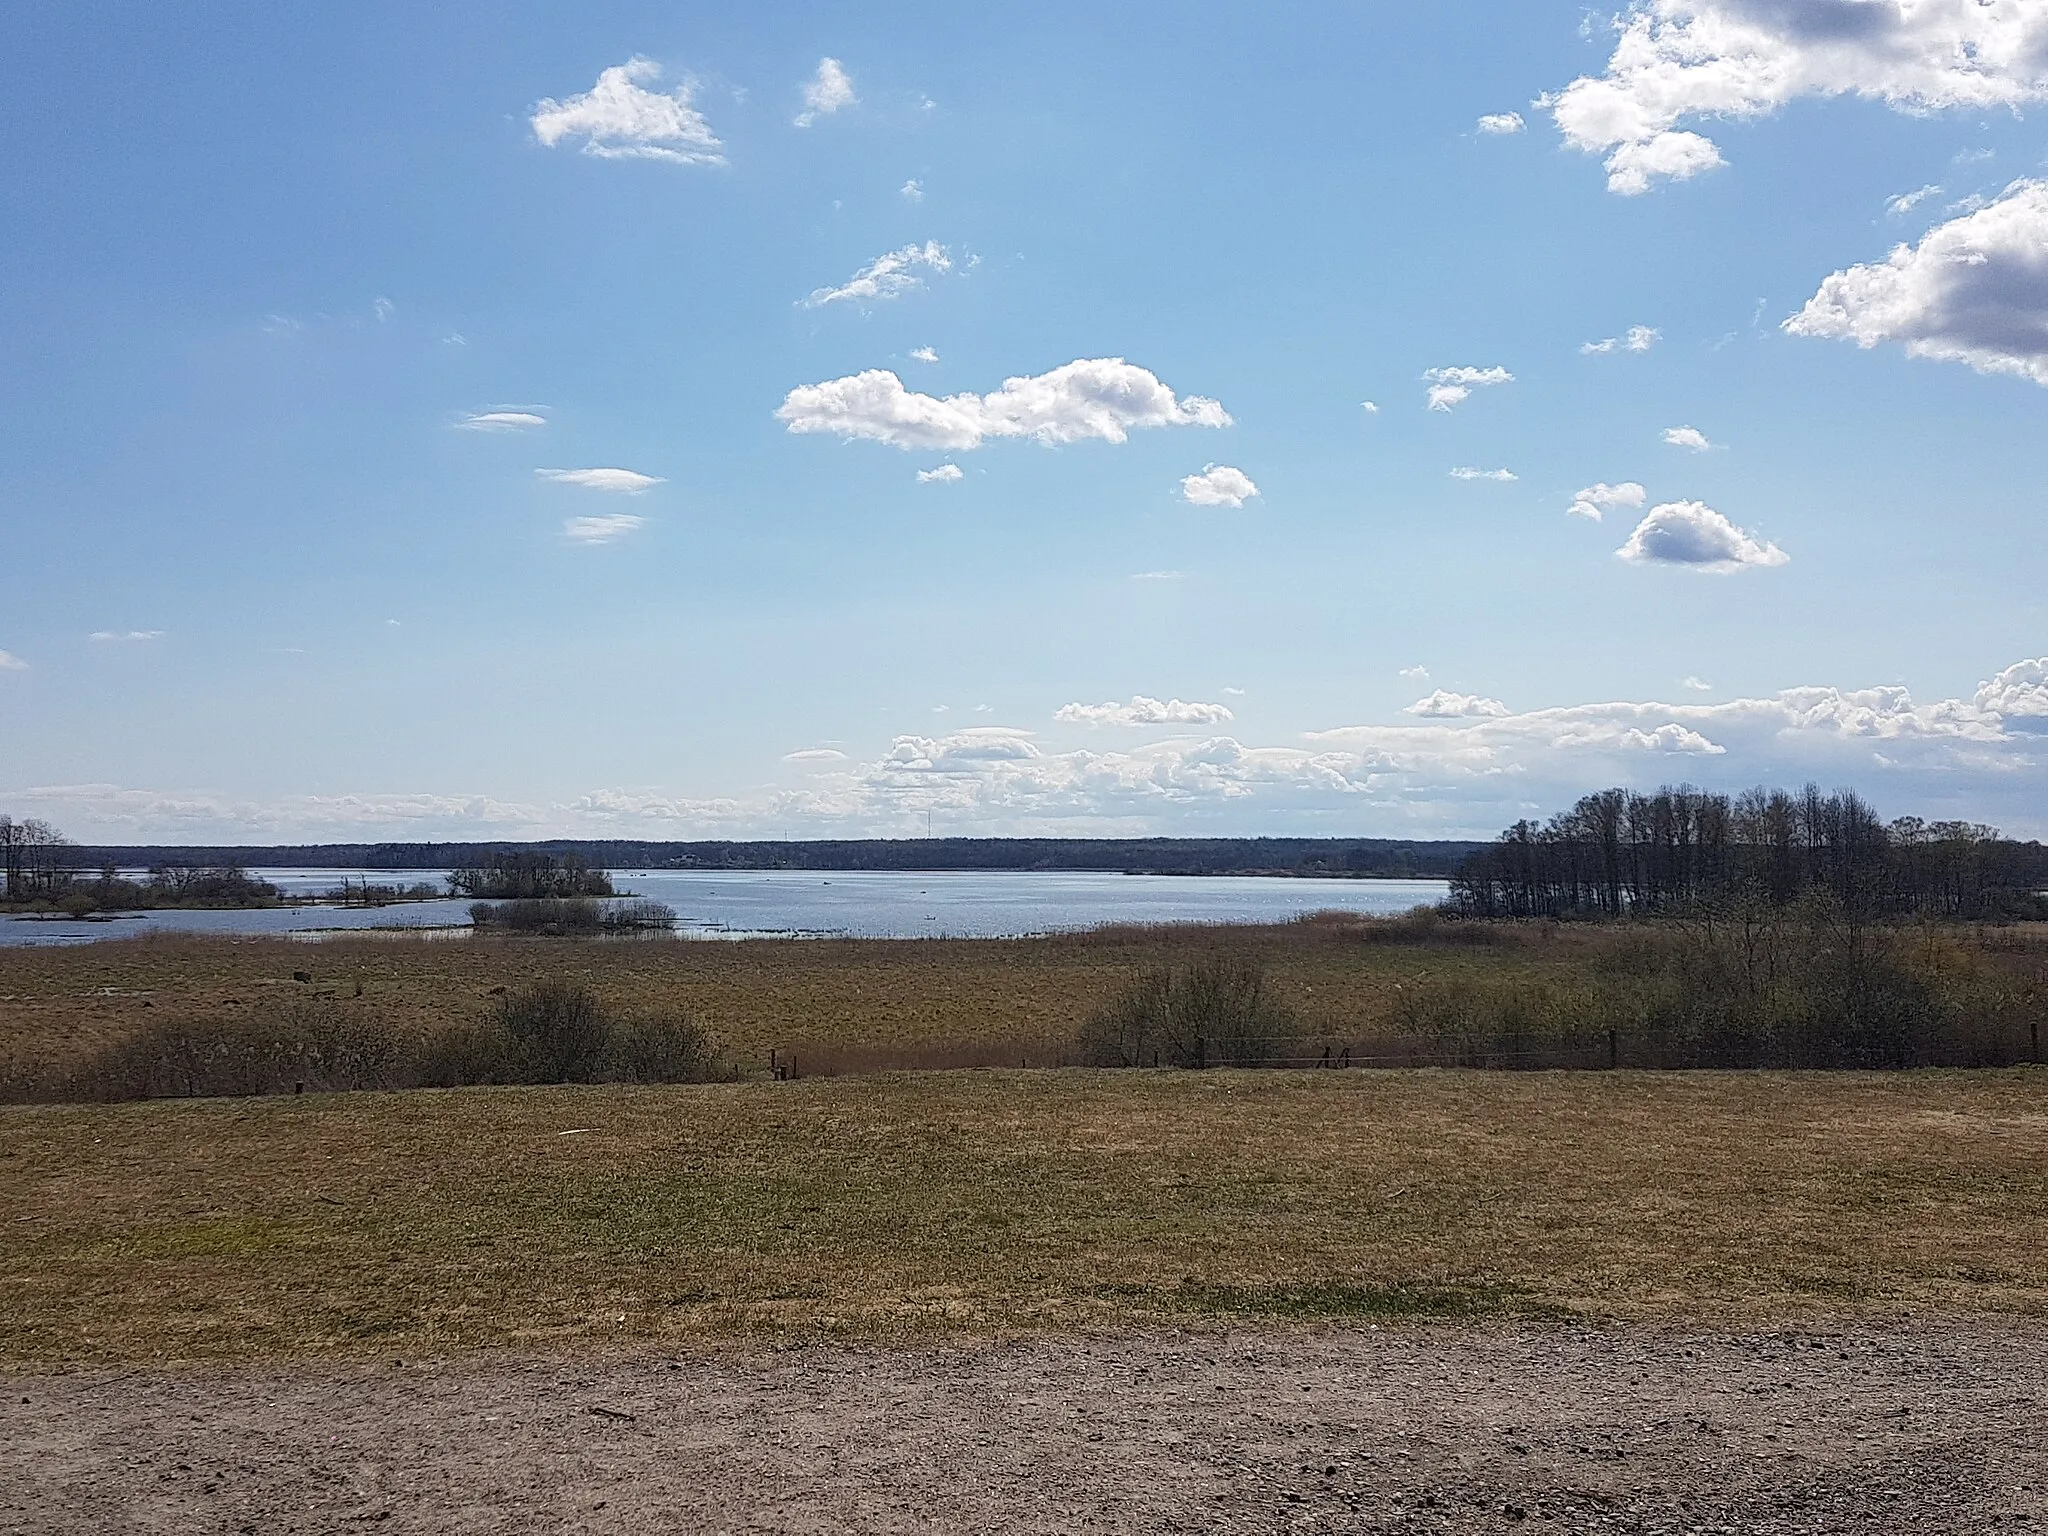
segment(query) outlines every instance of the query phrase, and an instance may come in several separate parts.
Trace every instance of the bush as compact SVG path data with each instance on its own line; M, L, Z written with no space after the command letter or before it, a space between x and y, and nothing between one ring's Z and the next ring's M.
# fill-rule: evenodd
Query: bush
M712 1075L714 1064L708 1036L699 1024L685 1016L662 1015L626 1022L615 1027L602 1054L599 1071L604 1080L631 1083L671 1083L701 1081Z
M1219 952L1178 967L1155 968L1142 974L1087 1020L1078 1043L1084 1060L1093 1065L1202 1067L1262 1065L1289 1058L1303 1033L1298 1019L1268 990L1262 965L1252 956Z
M615 1028L595 992L579 984L549 978L508 993L498 1003L494 1022L506 1042L506 1057L524 1081L545 1082L592 1081Z
M684 1015L616 1020L588 988L557 980L537 983L506 995L487 1018L448 1025L422 1038L393 1029L384 1019L357 1006L295 1001L270 1019L202 1017L163 1019L56 1071L0 1056L0 1100L19 1102L115 1101L158 1098L240 1096L315 1091L563 1082L668 1083L703 1081L717 1075L717 1063L704 1028Z
M170 1018L152 1023L39 1085L36 1097L109 1101L177 1097L256 1095L293 1092L301 1086L313 1091L409 1086L418 1079L413 1051L377 1019L291 1005L273 1020Z
M496 903L480 902L471 905L469 912L473 924L479 927L502 927L512 932L545 936L595 935L603 929L603 909L597 900L581 897L560 898L543 897L509 900Z

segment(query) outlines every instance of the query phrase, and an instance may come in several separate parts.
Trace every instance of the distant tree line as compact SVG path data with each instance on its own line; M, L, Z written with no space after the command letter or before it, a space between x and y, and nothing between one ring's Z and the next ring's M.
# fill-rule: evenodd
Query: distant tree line
M589 868L848 871L1093 871L1183 875L1250 874L1335 877L1447 878L1477 842L1351 838L1149 838L1145 839L943 838L664 842L632 840L549 840L521 843L405 843L198 847L108 846L78 850L81 863L145 867L166 861L279 868L477 869L514 854L577 859Z
M1906 817L1886 823L1853 791L1825 794L1812 784L1798 794L1759 788L1732 797L1681 786L1644 794L1617 788L1594 793L1542 824L1523 819L1462 861L1452 878L1452 909L1481 917L1608 917L1692 913L1733 903L1783 908L1817 895L1852 916L1876 918L1916 915L1969 919L2048 917L2048 847L2004 839L1992 826Z

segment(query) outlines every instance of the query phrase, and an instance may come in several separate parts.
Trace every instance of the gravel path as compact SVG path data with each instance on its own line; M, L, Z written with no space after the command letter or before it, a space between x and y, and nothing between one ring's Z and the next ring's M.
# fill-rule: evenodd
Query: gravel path
M592 1532L1471 1532L1859 1533L2048 1531L2048 1330L1947 1324L1933 1329L1738 1337L1656 1331L1413 1329L1186 1334L893 1350L792 1347L667 1361L461 1359L205 1371L95 1371L0 1378L0 1530L27 1533Z

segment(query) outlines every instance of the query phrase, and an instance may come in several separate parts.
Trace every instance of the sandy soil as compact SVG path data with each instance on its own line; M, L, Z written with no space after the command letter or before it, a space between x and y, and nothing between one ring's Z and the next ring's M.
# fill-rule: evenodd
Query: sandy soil
M0 1415L0 1528L10 1532L530 1532L1239 1531L1859 1533L2048 1531L2048 1333L2037 1327L1950 1326L1738 1337L1642 1331L1411 1329L1194 1334L889 1350L796 1346L673 1360L451 1360L178 1372L102 1371L7 1377Z

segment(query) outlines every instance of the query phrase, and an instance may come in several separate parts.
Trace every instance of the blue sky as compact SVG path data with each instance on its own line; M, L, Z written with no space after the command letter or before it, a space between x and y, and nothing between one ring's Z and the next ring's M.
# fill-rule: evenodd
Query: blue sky
M1616 15L1529 1L1456 7L1047 4L1016 15L952 6L19 6L1 23L0 508L10 579L0 609L0 805L92 840L923 833L1480 834L1608 783L1852 783L1882 808L2048 833L2048 433L2048 0L1667 0Z

